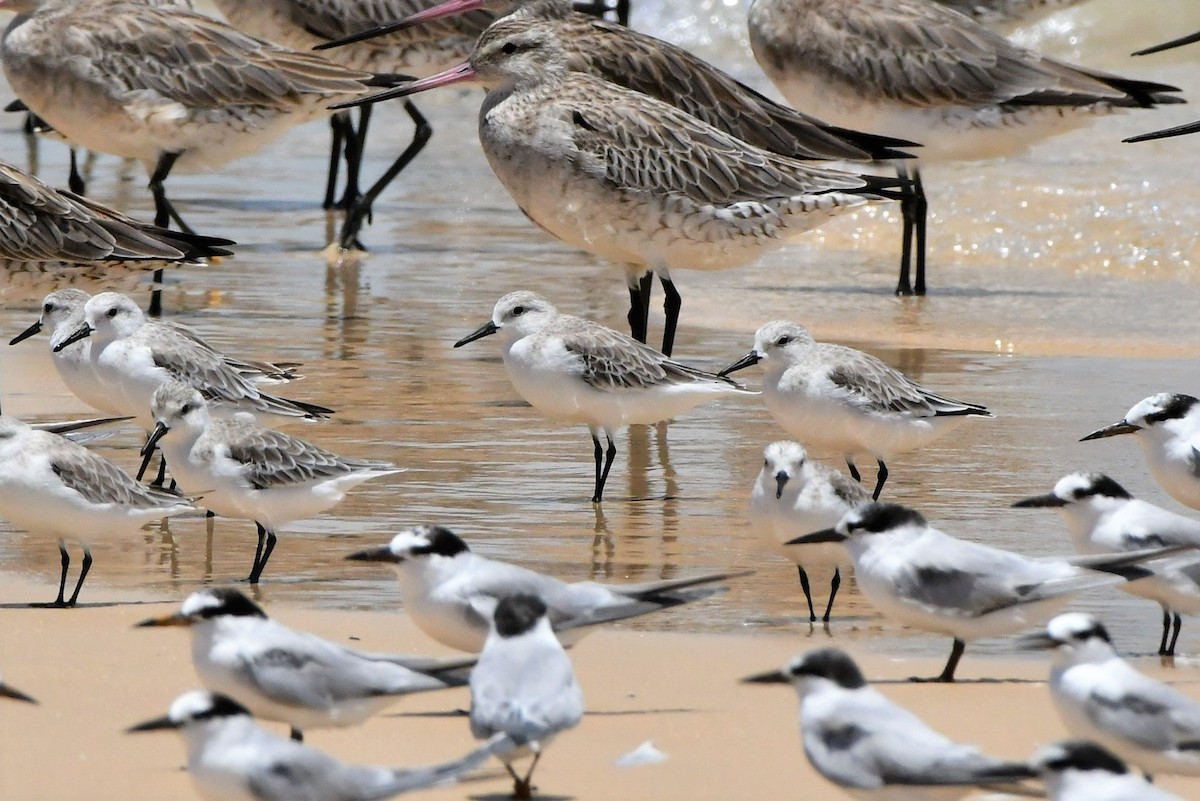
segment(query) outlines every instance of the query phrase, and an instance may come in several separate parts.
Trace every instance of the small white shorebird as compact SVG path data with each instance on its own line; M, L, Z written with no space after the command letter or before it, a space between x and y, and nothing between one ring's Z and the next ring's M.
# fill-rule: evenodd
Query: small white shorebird
M147 523L194 510L192 504L177 494L140 484L111 462L64 437L47 431L39 431L12 417L0 416L0 517L31 532L51 534L60 538L61 573L58 594L51 607L73 607L93 561L87 539L106 534L130 536ZM70 599L64 598L67 573L70 561L64 538L78 539L84 543L84 554L79 578Z
M495 608L485 643L469 680L471 695L470 722L472 734L479 740L505 734L520 746L497 754L514 781L513 799L528 799L532 797L531 777L545 748L557 734L580 724L584 713L583 694L575 678L570 659L551 628L547 606L535 595L518 594L500 599ZM532 752L534 758L525 776L518 776L512 766L513 761Z
M870 687L856 663L844 652L833 648L810 651L792 660L784 668L743 678L745 684L793 684L800 698L800 725L805 754L816 771L855 798L918 801L925 799L949 801L979 790L1001 791L1035 775L1029 766L985 756L975 747L954 742L928 726L923 720Z
M176 232L137 221L94 201L51 187L11 165L0 163L0 294L36 296L58 286L83 283L104 286L139 279L146 271L162 269L165 265L199 264L204 258L231 254L221 246L234 244L229 240Z
M404 610L422 631L445 646L476 653L483 647L494 608L499 598L520 593L537 595L548 607L552 625L559 627L563 624L573 627L561 639L570 645L588 631L584 626L653 612L710 596L723 589L703 586L746 574L740 573L720 573L626 585L607 585L589 581L568 583L520 566L490 559L473 553L461 538L441 526L424 526L397 533L386 546L360 551L347 556L347 560L382 563L393 567L400 582Z
M1129 771L1122 761L1103 747L1087 740L1073 740L1053 744L1039 749L1032 758L1030 764L1044 783L1051 801L1184 801L1179 797L1158 788L1141 777Z
M1014 504L1018 508L1053 508L1061 512L1066 520L1073 544L1078 552L1087 554L1110 553L1176 545L1200 548L1200 522L1174 513L1133 497L1117 482L1104 474L1075 472L1059 480L1050 494L1025 499ZM1163 629L1158 654L1174 655L1182 623L1180 612L1192 614L1200 612L1200 563L1171 563L1145 565L1153 575L1121 585L1123 590L1159 602L1163 613ZM1173 616L1174 630L1171 634Z
M187 743L187 770L202 798L213 801L377 801L414 790L452 782L496 752L513 744L505 738L496 738L458 760L427 767L403 769L350 765L301 743L283 738L258 726L248 710L230 698L196 689L175 699L166 715L131 727L127 733L179 730Z
M1158 484L1177 501L1194 509L1200 509L1200 399L1186 394L1160 393L1146 398L1132 407L1122 420L1086 435L1080 441L1087 441L1132 433L1141 447L1151 474Z
M1075 559L1091 569L1084 569L1064 559L1038 559L953 537L930 526L917 511L894 504L872 503L850 512L834 528L794 538L789 544L844 542L853 559L857 586L882 615L917 629L946 634L954 638L951 653L942 673L931 681L951 682L967 641L1013 633L1048 619L1083 590L1116 584L1128 577L1140 577L1144 572L1130 566L1171 551L1163 549Z
M1049 688L1064 725L1075 736L1095 741L1148 774L1166 773L1200 776L1200 703L1166 684L1139 673L1116 653L1105 627L1092 616L1080 613L1061 614L1049 622L1045 633L1027 637L1028 646L1053 649Z
M479 136L490 165L522 211L547 232L573 246L625 267L631 302L629 320L635 339L645 342L649 286L641 293L641 276L657 273L666 293L663 353L670 355L682 300L669 275L672 269L720 270L747 264L765 252L847 210L896 195L897 181L813 165L756 148L662 101L571 69L560 39L552 23L513 16L497 21L480 37L469 63L362 100L375 102L465 80L477 80L490 90L480 110Z
M40 318L11 340L9 345L15 345L47 329L50 336L49 345L54 366L69 390L87 405L114 414L121 414L125 404L117 403L108 385L100 380L92 366L90 356L92 341L90 337L59 347L63 340L75 334L85 323L84 308L91 296L85 291L72 287L51 292L42 300ZM220 354L223 361L246 379L257 385L278 384L298 378L294 364L274 364L269 362L245 360ZM165 325L193 340L204 349L216 351L201 339L195 331L172 321L164 321L153 325Z
M877 500L888 477L886 462L893 454L925 446L972 416L993 417L985 407L934 394L873 356L845 346L816 342L806 327L787 321L772 321L757 330L753 349L746 356L719 372L722 376L764 361L763 398L771 414L784 430L811 446L825 447L843 453L853 479L861 479L854 460L857 453L868 452L878 461L878 475L872 497Z
M791 105L834 123L921 142L918 162L989 159L1021 153L1040 140L1076 128L1115 110L1184 101L1170 94L1177 87L1125 78L1063 63L1018 46L968 16L928 0L752 0L748 18L750 41L757 62ZM923 294L927 203L918 171L912 170L917 196L903 200L905 258L915 246L917 294ZM901 176L910 168L900 163Z
M235 588L215 588L196 591L186 598L176 613L139 622L138 627L188 626L192 636L192 663L204 687L212 692L226 695L249 709L257 717L290 725L293 739L302 741L304 729L355 726L409 694L461 686L465 681L411 668L402 659L348 649L309 633L295 631L269 618L260 607ZM458 659L446 661L447 669L469 668L470 661Z
M203 495L201 505L220 515L255 521L259 540L249 582L257 584L275 546L277 529L287 523L312 517L339 504L350 489L366 481L403 471L389 462L342 457L300 439L259 425L245 415L214 419L200 390L178 381L168 381L153 394L151 408L155 426L141 453L147 459L160 442L168 468L180 487Z
M165 227L172 220L185 226L166 196L164 183L172 169L212 168L260 149L293 126L326 116L328 103L364 93L368 74L340 67L319 56L291 51L247 36L230 25L176 5L156 5L136 0L107 0L80 3L69 0L4 0L3 7L19 12L0 40L0 60L13 90L27 106L69 140L88 149L144 161L156 206L156 224Z
M601 503L603 491L616 451L613 435L625 426L666 421L702 403L726 395L751 394L734 381L674 361L629 336L582 318L559 313L549 301L533 292L521 291L507 294L496 303L491 320L453 346L457 348L491 334L500 334L503 364L514 387L534 408L553 419L587 424L594 444L595 476L593 503ZM601 446L599 435L602 431L607 441L607 452Z
M90 337L89 364L95 376L107 390L111 403L121 412L135 417L139 425L149 431L156 425L150 411L151 399L158 388L170 380L179 380L197 388L213 400L216 414L246 412L271 418L315 418L327 416L332 410L312 404L279 398L261 391L243 372L238 360L231 361L188 331L149 319L133 300L117 293L105 292L92 297L85 305L83 321L76 330L52 347L58 353L82 339Z
M828 623L836 594L841 584L840 567L853 563L844 545L834 543L785 547L783 543L807 533L835 526L849 511L871 501L870 494L857 482L810 459L804 446L792 441L777 441L764 448L764 463L751 494L749 510L751 523L771 546L796 563L812 621L817 620L805 566L833 567L834 571L829 598L823 617Z
M0 697L7 698L28 703L37 704L36 700L28 695L7 684L0 678Z

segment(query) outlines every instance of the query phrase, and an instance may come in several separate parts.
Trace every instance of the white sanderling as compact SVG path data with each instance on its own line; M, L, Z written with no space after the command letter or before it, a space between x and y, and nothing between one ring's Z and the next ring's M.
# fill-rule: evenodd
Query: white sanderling
M427 767L399 769L352 765L338 760L318 750L267 731L256 723L248 710L229 697L197 690L180 695L172 704L167 715L130 727L128 734L179 729L187 744L187 771L201 796L208 801L297 801L378 801L413 790L449 783L480 764L498 750L513 745L505 738L496 738L457 760Z
M1026 646L1053 649L1049 688L1065 727L1075 736L1095 741L1148 774L1166 773L1200 776L1200 756L1195 748L1200 739L1200 703L1166 684L1150 678L1137 671L1116 653L1105 627L1092 616L1080 613L1061 614L1050 621L1044 633L1026 637Z
M89 363L98 380L107 390L110 400L121 412L135 417L139 425L150 431L155 425L150 409L151 399L158 388L169 380L179 380L201 390L207 398L213 398L216 414L244 412L276 418L318 418L333 413L330 409L312 404L275 397L262 391L244 375L236 360L232 364L217 350L175 326L151 320L129 297L106 291L93 297L85 303L83 323L52 348L59 353L81 339L90 338Z
M35 699L28 695L7 684L0 678L0 697L8 698L14 700L34 704L38 703Z
M169 470L182 489L202 495L201 504L219 515L255 521L259 538L249 581L256 584L275 546L277 529L287 523L312 517L339 504L350 489L365 481L403 471L389 462L342 457L300 439L259 425L245 415L213 419L201 391L179 381L168 381L154 393L151 405L154 429L142 451L146 459L160 443Z
M1200 509L1200 399L1186 394L1159 393L1144 399L1131 408L1122 420L1086 435L1081 442L1127 434L1133 434L1141 447L1151 474L1160 486L1177 501L1194 509Z
M26 294L34 297L56 287L81 283L99 286L136 282L146 271L197 263L208 257L230 255L223 246L233 244L230 240L170 231L132 219L93 200L56 189L10 165L0 163L0 294Z
M742 573L719 573L633 584L619 585L590 582L568 583L517 565L494 560L473 553L461 538L441 526L423 526L398 533L386 546L360 551L347 556L348 560L384 563L394 568L400 583L404 610L419 628L436 641L461 651L478 652L483 646L496 602L504 596L523 593L536 595L549 607L551 622L556 628L565 623L575 627L561 639L570 644L587 631L583 624L623 619L709 597L723 588L704 586L746 574Z
M490 90L480 110L479 136L490 165L519 207L544 230L569 244L624 267L631 300L629 320L635 339L645 342L650 283L642 293L642 276L657 273L666 293L663 353L670 355L682 300L670 277L671 269L722 270L746 264L773 248L847 210L897 196L898 181L805 163L752 146L657 99L572 69L553 25L533 18L507 17L488 27L467 64L362 100L375 102L465 80L477 80Z
M1050 801L1184 801L1181 798L1156 787L1145 779L1129 771L1122 761L1102 746L1086 740L1074 740L1051 744L1040 749L1031 758L1031 765L1045 784Z
M805 566L833 567L834 571L828 602L822 619L828 622L841 581L840 568L853 563L844 545L834 543L785 547L781 544L798 536L834 526L851 510L870 501L870 494L857 482L812 460L803 446L793 441L777 441L763 449L764 463L751 494L749 511L751 523L771 546L796 563L812 621L817 620Z
M594 444L595 475L593 503L601 503L603 491L616 451L613 434L631 424L650 424L670 419L706 401L733 394L751 394L734 381L674 361L629 336L582 318L559 313L549 301L533 292L523 291L506 294L496 304L490 321L454 344L456 348L491 334L500 334L503 364L516 391L537 410L554 419L587 424ZM607 441L607 451L601 447L599 435L602 431Z
M293 126L328 115L327 103L360 95L370 74L346 69L316 55L291 51L247 36L226 23L177 5L128 0L79 3L56 0L8 0L6 7L20 13L0 39L0 60L13 90L26 106L72 142L88 149L141 160L147 166L159 226L183 222L165 195L164 183L172 169L211 168L258 150Z
M873 356L845 346L816 342L807 329L793 322L772 321L756 331L754 347L748 355L719 372L722 376L764 361L763 397L769 411L783 429L808 445L831 448L843 454L853 478L861 478L854 461L856 453L869 452L878 462L878 475L872 497L877 500L889 474L885 463L893 454L925 446L971 416L993 417L985 407L934 394Z
M79 288L66 288L50 293L42 300L40 318L11 340L9 345L15 345L45 330L49 333L51 356L56 370L70 391L85 403L103 411L120 414L124 405L115 403L108 386L99 380L90 360L92 341L90 337L59 347L63 340L76 333L84 323L84 307L91 296ZM278 364L267 362L241 359L221 354L223 360L245 378L258 385L283 383L299 377L295 370L298 365L288 363ZM214 350L193 330L172 321L163 321L155 325L165 325L192 339L204 348Z
M817 772L856 798L919 801L926 799L955 799L976 790L1003 790L1035 775L1029 766L985 756L975 747L954 742L928 726L923 720L870 687L856 663L844 652L831 648L811 651L793 659L782 669L746 677L742 682L757 684L793 684L800 698L800 725L805 754Z
M918 162L989 159L1023 152L1038 141L1073 129L1114 110L1183 102L1172 94L1177 87L1125 78L1056 61L1014 44L968 16L934 2L907 0L752 0L748 20L751 47L760 66L791 105L834 123L921 142ZM900 162L901 176L911 172L917 192L903 201L905 260L916 247L916 294L923 294L927 203L919 172Z
M39 431L12 417L2 416L0 420L0 516L17 526L38 534L50 534L60 538L61 574L57 599L49 605L59 607L74 606L92 563L88 540L99 535L130 536L147 523L193 510L193 506L179 495L140 484L111 462L62 436L45 431ZM70 599L63 598L70 559L65 542L66 537L84 542L84 553L80 575Z
M504 597L496 604L485 643L469 680L471 695L470 722L472 734L479 740L503 733L521 746L498 755L514 781L513 799L528 799L532 797L531 777L543 752L557 734L580 724L584 713L583 694L575 678L570 659L551 628L547 606L535 595L520 594ZM530 753L534 754L532 763L524 776L518 776L512 765L513 761Z
M1061 512L1066 520L1074 547L1081 553L1100 554L1176 545L1200 547L1200 522L1174 513L1133 497L1117 482L1103 473L1074 472L1059 480L1051 493L1022 500L1013 505L1018 508L1054 508ZM1180 612L1194 614L1200 611L1200 562L1179 564L1172 562L1146 564L1150 576L1121 585L1124 591L1159 602L1163 613L1163 628L1158 654L1174 655L1182 623Z
M1080 568L1065 559L1035 559L1013 552L952 537L930 526L919 512L894 504L872 503L848 513L835 528L799 537L789 544L844 542L853 557L857 586L883 616L921 630L943 633L954 638L951 653L942 673L931 681L951 682L967 641L1017 632L1056 613L1079 591L1120 583L1128 576L1140 577L1143 572L1129 567L1163 553L1165 549L1077 559L1091 569Z
M296 631L268 617L258 605L234 588L215 588L196 591L186 598L176 613L139 622L138 627L186 626L191 630L193 667L207 690L228 696L249 709L256 717L286 723L291 727L292 739L301 740L303 730L357 725L409 694L461 686L465 681L407 667L402 659L348 649L309 633ZM450 669L469 668L469 660L446 660Z

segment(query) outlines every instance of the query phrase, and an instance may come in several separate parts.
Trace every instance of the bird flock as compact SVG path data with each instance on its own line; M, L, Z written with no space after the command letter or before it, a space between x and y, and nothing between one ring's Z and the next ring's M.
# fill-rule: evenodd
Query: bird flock
M1117 588L1160 605L1159 655L1174 657L1184 617L1200 611L1200 521L1137 499L1106 473L1077 471L1013 506L1061 512L1077 554L1044 559L955 537L885 495L905 475L904 457L965 426L981 426L1006 411L936 393L870 353L818 340L800 321L768 320L716 371L674 358L683 303L677 273L740 268L839 215L898 202L903 224L897 296L927 293L927 208L921 164L1018 155L1040 140L1120 112L1183 102L1178 88L1059 61L1014 44L985 23L1057 3L911 0L751 0L747 19L754 57L788 104L775 102L686 50L625 26L629 3L590 2L586 13L565 0L217 1L218 20L182 0L3 0L16 15L0 39L0 64L31 123L76 147L142 161L156 212L151 225L87 199L78 174L64 191L0 163L0 269L31 298L42 294L39 316L10 345L45 334L48 357L69 391L107 417L38 426L0 415L0 519L59 541L61 575L51 607L76 607L93 560L88 541L107 534L128 538L148 523L181 514L253 522L257 541L245 584L256 594L283 527L334 509L355 486L404 472L395 462L341 455L278 428L338 415L334 406L289 398L302 365L224 353L195 329L163 319L162 268L237 256L233 241L192 231L165 189L173 170L208 170L250 155L298 124L329 118L332 144L322 206L346 212L334 244L342 253L364 248L364 230L384 189L415 159L433 132L411 96L458 82L482 86L478 138L491 169L524 215L551 237L621 268L629 297L628 334L559 310L544 294L522 288L500 296L486 321L452 347L495 348L515 392L546 419L588 426L594 467L591 494L554 475L564 494L600 509L624 427L668 422L711 400L742 411L763 404L785 438L765 446L747 517L768 548L795 562L811 623L819 617L808 569L834 568L821 620L829 628L846 577L883 618L952 640L944 670L912 681L954 682L969 642L1024 632L1022 648L1050 651L1049 694L1073 740L1041 745L1026 761L999 760L946 737L875 689L845 651L811 648L781 668L741 679L748 684L791 683L799 694L803 751L818 774L857 798L955 798L979 790L1079 801L1173 798L1149 782L1155 774L1200 775L1200 703L1126 663L1101 620L1066 608L1082 592ZM535 795L534 770L553 739L583 722L586 701L568 649L595 627L696 602L715 604L746 572L700 572L644 583L569 582L476 553L451 527L430 523L343 557L394 569L405 613L425 635L465 656L436 658L362 652L280 624L240 588L203 587L139 628L186 627L200 689L181 694L164 716L131 726L129 733L180 730L197 794L211 801L368 801L456 781L495 757L503 764L516 799ZM338 759L304 742L310 729L357 726L409 695L465 686L470 690L469 729L480 746L442 764L375 768ZM1151 476L1177 502L1200 511L1200 399L1163 391L1081 439L1133 436ZM415 129L411 143L365 189L362 171L373 104L401 98ZM139 470L125 469L86 446L95 425L142 428ZM648 345L654 279L664 291L662 346ZM147 309L130 293L149 269L156 272ZM0 698L35 704L34 698L0 681ZM1193 132L1195 123L1131 138L1136 141ZM84 554L70 594L71 544ZM861 458L876 461L874 482L863 479ZM739 381L755 365L760 389ZM849 475L815 459L840 458ZM1194 34L1142 52L1192 43ZM287 725L284 738L257 721Z

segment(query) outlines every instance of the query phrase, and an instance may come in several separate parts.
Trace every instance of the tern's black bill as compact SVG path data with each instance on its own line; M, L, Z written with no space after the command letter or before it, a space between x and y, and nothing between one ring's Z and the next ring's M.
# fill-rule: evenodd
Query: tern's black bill
M847 536L831 528L796 537L784 543L786 545L794 545L843 542L847 540Z
M1122 421L1095 431L1083 437L1080 441L1086 441L1104 438L1133 433L1139 430L1141 427Z

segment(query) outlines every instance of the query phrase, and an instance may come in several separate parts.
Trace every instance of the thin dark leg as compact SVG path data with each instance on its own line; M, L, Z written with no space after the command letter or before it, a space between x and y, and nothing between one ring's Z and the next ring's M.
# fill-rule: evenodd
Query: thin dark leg
M266 531L266 544L256 568L249 578L250 584L257 584L276 544L276 536L274 531Z
M1165 605L1162 609L1163 614L1162 621L1162 633L1158 655L1167 655L1167 650L1168 640L1171 628L1171 614Z
M338 209L352 209L362 196L360 185L361 171L367 133L371 116L370 106L360 106L359 123L357 127L352 124L348 112L345 123L346 129L345 153L347 165L347 183L341 199L334 205Z
M76 604L79 594L93 561L90 549L85 546L81 572L72 595L65 605L72 607Z
M303 742L303 731L293 726L290 729L290 739L297 742Z
M594 491L592 502L595 503L599 502L602 490L602 475L603 473L602 462L604 450L597 435L593 434L592 438L594 445L594 462L595 468Z
M75 147L69 147L69 159L70 169L68 183L70 191L81 196L85 194L86 190L86 183L79 169L77 150Z
M911 272L913 242L915 227L917 198L915 184L910 183L906 186L904 195L900 202L903 226L902 243L902 254L898 284L894 294L899 296L912 295ZM906 162L895 162L898 179L912 181Z
M514 788L514 798L527 799L532 798L532 776L540 757L541 752L539 751L534 754L532 762L524 778L517 783Z
M266 529L260 524L256 523L257 531L257 542L256 551L250 575L248 579L251 583L255 582L260 572L259 565L264 547L266 538Z
M622 25L628 26L630 14L630 0L617 0L616 11L618 22Z
M627 284L630 302L630 306L627 318L630 327L631 335L635 340L644 344L647 338L647 326L645 318L642 312L643 305L642 298L647 295L642 289L643 280ZM653 276L647 272L647 276Z
M59 545L61 566L60 585L56 599L53 606L60 607L65 606L64 596L66 579L70 561L69 554L64 543L60 542Z
M954 681L954 675L958 664L965 650L965 643L961 640L956 638L953 642L951 653L943 671L936 681L947 683Z
M166 197L164 183L174 164L181 154L176 152L165 152L160 155L149 184L155 203L155 225L166 228L173 219L184 233L195 233L182 219ZM162 313L161 285L164 278L163 268L154 271L152 279L155 286L147 312L150 317L159 317Z
M810 622L815 622L817 618L816 616L811 594L810 582L806 572L802 566L797 565L799 576L802 589L805 595L810 615Z
M835 573L831 583L831 587L829 599L822 620L827 623L830 619L835 597L840 587L841 581L840 572L840 568L835 568Z
M877 460L878 467L877 480L875 488L871 499L878 500L884 485L889 475L888 470L885 464L882 460Z
M667 356L671 356L680 311L682 303L681 298L672 281L660 275L660 282L665 292L664 309L666 319L662 347L662 353Z
M348 211L346 220L341 233L340 243L343 248L363 248L357 237L364 221L370 218L373 203L391 182L416 156L425 146L432 135L432 128L416 107L410 101L405 101L405 108L416 127L413 139L408 147L392 165Z
M158 487L164 486L166 479L166 472L167 466L165 461L165 457L160 455L159 466L156 478L151 484L151 486Z
M606 432L607 448L603 469L598 478L596 489L593 499L593 503L600 503L602 500L602 494L613 462L616 454L616 449L615 444L610 436ZM597 439L596 443L597 463L598 467L599 444Z
M1170 644L1166 652L1166 655L1171 656L1175 655L1177 641L1181 632L1182 620L1179 613L1174 613L1174 629Z
M342 158L344 144L347 138L346 129L348 125L348 112L337 112L330 117L331 139L331 149L326 189L322 205L323 209L330 209L334 207L337 182Z
M914 168L913 173L913 179L917 196L916 203L916 277L914 290L916 295L921 296L926 294L926 240L928 204L918 169Z
M846 462L851 478L857 482L861 483L861 475L855 463L849 460L846 461Z

